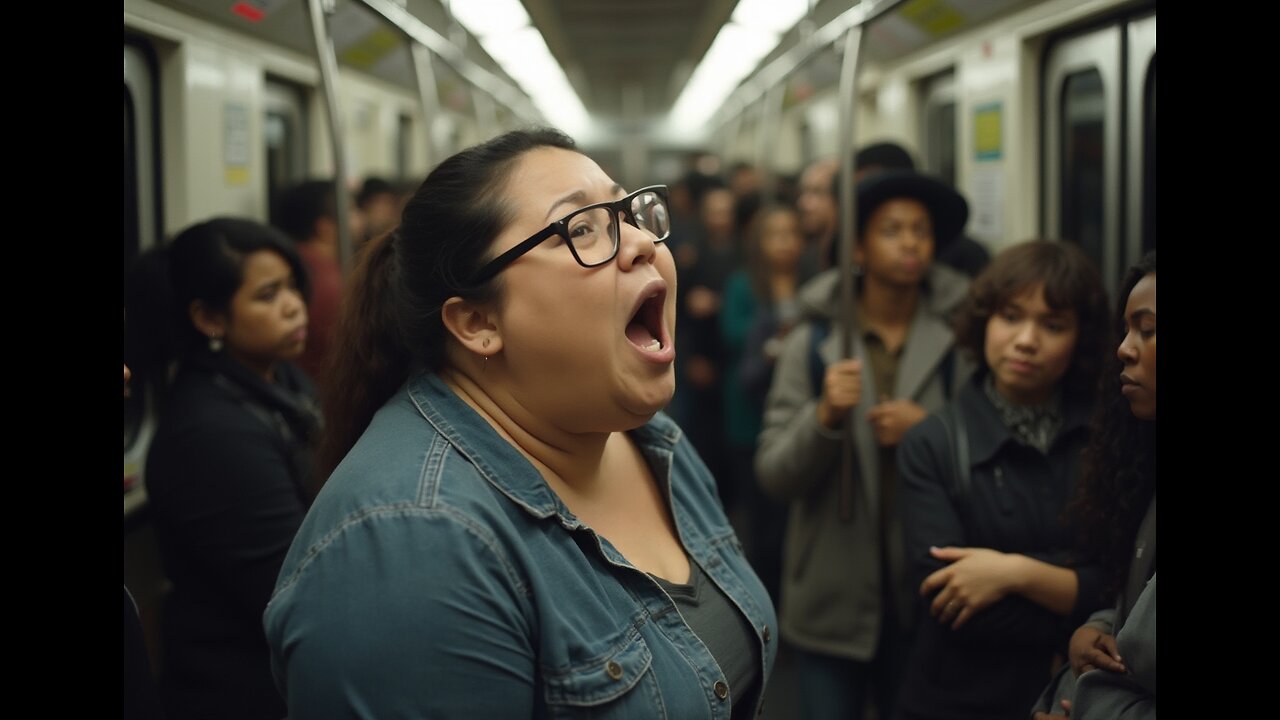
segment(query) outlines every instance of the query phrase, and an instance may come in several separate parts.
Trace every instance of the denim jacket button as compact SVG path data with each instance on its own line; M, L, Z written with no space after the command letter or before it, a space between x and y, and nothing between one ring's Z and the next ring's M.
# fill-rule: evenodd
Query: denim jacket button
M726 683L722 681L718 681L712 686L716 696L723 702L728 697L728 687Z
M606 672L611 679L617 680L622 679L623 673L622 667L616 662L611 660L606 663Z
M771 637L771 632L769 627L767 624L763 626L762 635L764 642L769 642Z

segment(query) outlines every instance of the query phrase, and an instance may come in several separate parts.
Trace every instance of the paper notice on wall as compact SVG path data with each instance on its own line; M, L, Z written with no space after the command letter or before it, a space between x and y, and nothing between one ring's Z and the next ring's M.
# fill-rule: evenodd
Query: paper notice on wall
M972 194L970 198L971 212L968 228L969 234L990 243L998 243L1002 241L1003 230L1002 223L1004 210L1003 175L1003 162L984 162L976 164L973 170Z
M241 185L247 183L250 157L249 151L250 145L249 114L246 106L228 102L224 107L223 154L224 164L224 178L228 185Z

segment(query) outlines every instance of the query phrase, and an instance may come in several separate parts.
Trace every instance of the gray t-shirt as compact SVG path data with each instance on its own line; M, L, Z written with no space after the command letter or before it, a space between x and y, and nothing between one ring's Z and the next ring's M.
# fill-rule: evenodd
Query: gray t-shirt
M759 683L760 652L755 632L747 620L691 558L689 584L676 584L659 577L651 575L671 597L688 626L705 644L724 674L733 704L732 719L749 718L756 695L753 691Z

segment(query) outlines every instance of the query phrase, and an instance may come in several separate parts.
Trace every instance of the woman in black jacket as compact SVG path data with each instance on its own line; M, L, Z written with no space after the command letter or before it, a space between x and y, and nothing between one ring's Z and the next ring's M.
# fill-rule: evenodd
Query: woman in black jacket
M975 281L957 322L957 344L974 355L981 369L948 406L908 432L899 448L900 486L906 553L924 602L898 705L901 718L1022 719L1049 677L1055 655L1065 650L1069 629L1104 603L1101 568L1074 565L1068 556L1073 537L1063 517L1078 475L1106 339L1106 296L1098 271L1077 247L1066 242L1032 241L1004 250Z
M162 378L169 375L168 357L178 358L146 464L145 482L165 574L172 585L164 604L161 623L161 691L169 718L281 718L286 710L270 675L262 616L285 555L310 503L311 443L320 422L311 381L289 361L303 350L307 333L306 275L290 241L276 230L247 219L218 218L190 227L142 263L152 275L131 288L134 303L127 312L133 339L146 338L154 345L145 364Z

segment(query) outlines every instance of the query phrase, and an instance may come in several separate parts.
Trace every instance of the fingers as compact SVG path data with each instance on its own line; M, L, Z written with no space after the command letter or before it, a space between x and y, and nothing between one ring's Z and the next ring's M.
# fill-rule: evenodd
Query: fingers
M967 548L947 547L940 548L930 546L930 552L933 557L940 560L949 561L954 561L959 560L971 554L971 550Z
M1125 672L1125 667L1122 662L1117 660L1106 652L1099 649L1095 649L1086 653L1083 659L1083 664L1090 665L1100 668L1119 673ZM1081 669L1081 674L1085 671Z
M950 574L947 568L943 568L934 572L925 578L920 587L919 591L921 595L927 595L941 588L945 587L949 579ZM945 602L947 598L935 597L933 602L937 604L940 602Z
M971 606L962 606L956 616L954 621L951 626L953 630L957 630L967 623L971 617L975 614Z
M940 611L936 617L939 624L951 626L953 630L964 624L959 620L960 616L965 614L967 607L957 600L953 599L943 603ZM965 621L968 621L968 615L965 615Z
M1096 647L1105 652L1118 663L1123 662L1118 652L1118 646L1114 635L1106 634L1101 634L1097 641Z
M824 393L827 401L835 411L842 412L856 405L860 399L861 383L861 362L855 359L831 364L827 369L824 379Z

